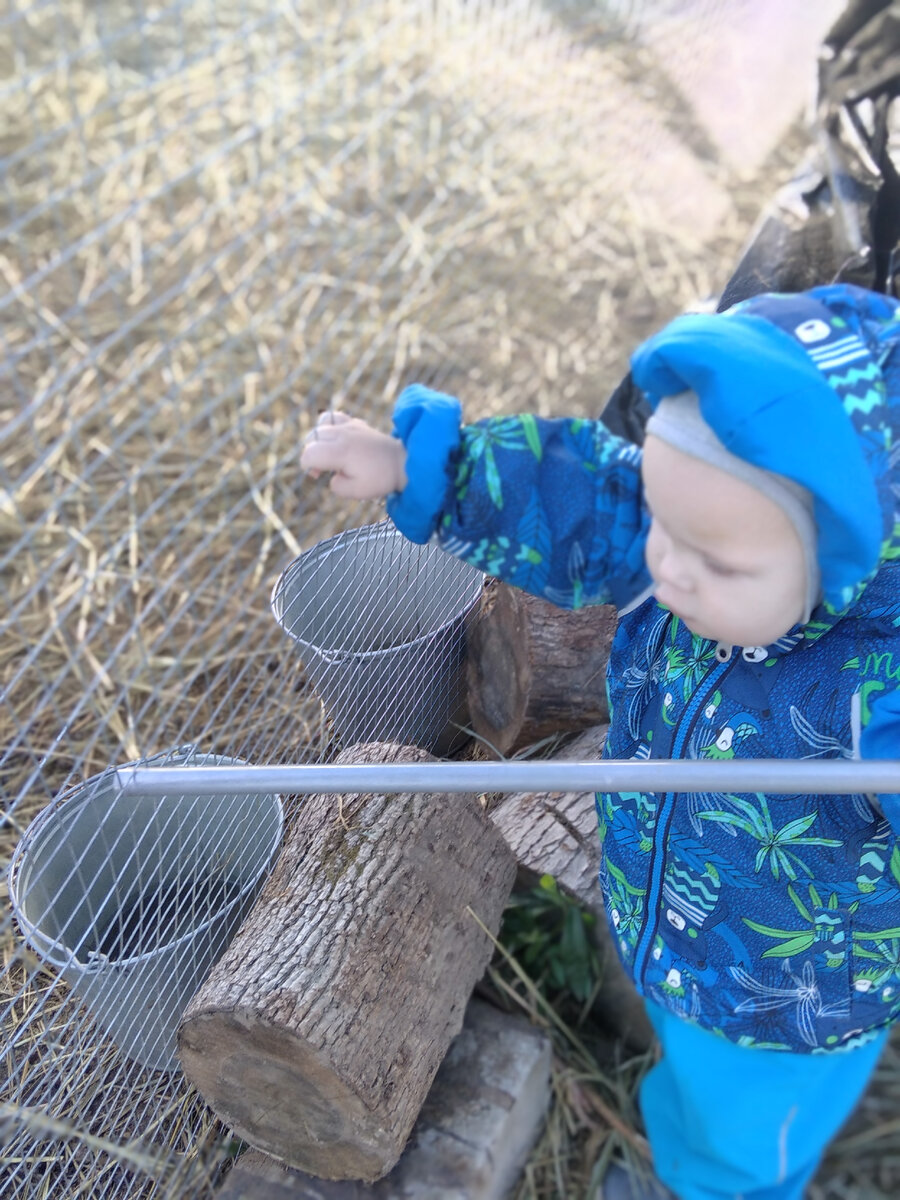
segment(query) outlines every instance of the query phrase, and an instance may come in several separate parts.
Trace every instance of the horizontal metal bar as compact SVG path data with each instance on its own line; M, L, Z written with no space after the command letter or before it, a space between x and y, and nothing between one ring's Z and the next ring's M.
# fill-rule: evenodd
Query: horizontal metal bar
M722 761L684 760L569 762L552 761L334 765L119 767L115 773L122 792L155 795L178 793L208 794L243 792L255 794L471 792L475 793L621 791L670 792L756 792L772 794L840 794L900 792L900 760L798 760L759 759Z

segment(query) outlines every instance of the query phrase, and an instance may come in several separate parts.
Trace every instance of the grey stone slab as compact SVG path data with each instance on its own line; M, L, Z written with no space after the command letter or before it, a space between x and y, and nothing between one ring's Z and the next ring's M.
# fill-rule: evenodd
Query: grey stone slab
M316 1179L255 1151L242 1155L217 1194L217 1200L501 1200L515 1184L529 1152L539 1134L549 1106L551 1046L548 1038L521 1018L502 1013L481 1000L470 1001L462 1031L453 1042L436 1077L402 1157L389 1175L373 1184Z

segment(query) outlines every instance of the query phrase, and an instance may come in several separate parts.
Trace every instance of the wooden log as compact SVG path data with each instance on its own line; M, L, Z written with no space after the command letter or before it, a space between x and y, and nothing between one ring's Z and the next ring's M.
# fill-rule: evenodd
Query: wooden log
M325 1181L293 1169L255 1150L242 1154L215 1195L215 1200L400 1200L506 1200L543 1125L551 1099L551 1040L521 1016L503 1012L475 997L468 1006L462 1032L456 1037L441 1065L403 1154L394 1168L378 1182Z
M470 716L473 730L503 757L554 733L579 732L608 720L605 683L605 670L616 625L616 613L612 605L594 606L573 611L563 609L492 579L485 586L480 609L467 635L468 650L467 679Z
M643 1051L653 1043L653 1031L643 1003L619 959L599 884L600 848L593 792L554 792L509 794L491 813L491 818L512 849L519 863L519 886L534 886L542 874L552 874L560 889L596 916L595 938L602 962L602 980L594 1010L612 1034L635 1050ZM555 757L567 761L591 761L601 758L607 730L605 725L583 732Z
M238 935L189 1005L179 1031L179 1051L186 1074L213 1108L245 1141L293 1166L323 1178L376 1180L398 1159L435 1074L454 1036L459 1032L470 993L491 958L492 943L472 914L495 934L515 878L515 859L474 796L432 794L308 796L287 836L277 866ZM419 748L373 744L345 749L337 762L434 761Z

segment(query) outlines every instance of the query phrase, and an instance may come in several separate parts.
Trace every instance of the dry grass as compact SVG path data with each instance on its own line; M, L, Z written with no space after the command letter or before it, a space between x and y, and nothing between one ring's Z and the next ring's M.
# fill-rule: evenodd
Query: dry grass
M376 4L349 21L325 6L218 5L213 29L189 6L137 33L117 37L92 4L53 4L20 21L0 69L13 82L1 146L9 165L1 208L12 232L0 246L0 273L10 289L0 312L11 427L4 445L0 532L7 617L2 664L6 693L0 720L4 777L20 827L67 777L191 739L226 742L269 758L311 744L297 717L282 643L265 610L271 577L301 546L331 531L349 515L295 472L297 446L317 410L337 402L378 416L403 382L416 376L461 391L477 406L592 411L620 374L633 338L714 285L715 257L687 224L675 230L655 187L630 187L620 134L604 158L578 130L612 124L630 73L612 49L573 59L568 45L534 42L508 18L486 50L484 24L456 21L452 38L404 19L404 5ZM650 139L629 165L636 177L650 164ZM115 29L142 10L121 7Z
M471 412L520 409L594 414L625 369L629 347L671 315L723 285L759 190L693 153L660 116L652 61L601 22L573 34L540 5L380 2L355 6L246 0L204 5L57 0L11 10L0 17L1 96L0 292L0 567L5 632L0 653L0 782L7 805L0 854L5 860L30 819L64 786L116 763L186 743L263 763L329 756L329 728L267 606L274 577L301 548L373 513L344 506L296 471L297 446L319 410L335 403L383 420L400 386L417 378L463 395ZM116 1053L18 938L7 910L1 928L6 1196L200 1196L228 1149L214 1118L185 1084L139 1069ZM561 1054L552 1120L521 1195L568 1195L613 1148L643 1154L632 1097L641 1062L602 1074L586 1046ZM876 1122L847 1147L854 1168L881 1155L892 1137Z
M7 1029L0 1068L3 1090L0 1105L5 1193L30 1197L99 1196L202 1195L215 1165L224 1158L223 1130L199 1097L182 1082L171 1083L157 1072L139 1071L86 1017L80 1005L70 999L64 986L26 950L6 946L0 1005L5 1011Z

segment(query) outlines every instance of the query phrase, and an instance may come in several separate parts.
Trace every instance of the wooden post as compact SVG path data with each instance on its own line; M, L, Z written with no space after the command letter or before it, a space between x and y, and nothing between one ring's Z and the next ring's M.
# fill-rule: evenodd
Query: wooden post
M601 724L608 719L604 673L616 624L616 611L610 606L595 606L574 611L564 610L493 579L486 585L479 612L468 633L468 697L472 728L501 755L506 756L552 733L578 732Z
M493 946L472 913L495 934L515 878L516 860L474 796L432 794L402 795L362 794L305 798L287 838L277 866L245 924L188 1007L179 1031L179 1051L186 1074L217 1113L245 1140L291 1165L324 1178L375 1180L396 1163L434 1076L461 1023L473 987L489 962ZM337 762L430 761L430 756L417 748L373 744L346 749Z

